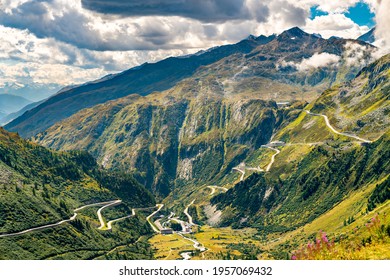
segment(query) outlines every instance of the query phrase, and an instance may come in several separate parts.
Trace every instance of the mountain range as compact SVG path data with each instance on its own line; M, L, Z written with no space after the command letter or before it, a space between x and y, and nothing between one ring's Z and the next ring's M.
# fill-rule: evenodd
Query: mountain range
M349 67L346 69L341 65L337 67L324 67L320 69L308 69L309 75L296 70L293 65L317 53L326 53L333 56L330 64L325 66L331 66L337 62L337 56L343 55L347 42L352 42L368 48L363 54L363 58L369 55L371 46L362 42L339 39L326 40L314 35L307 34L298 28L294 28L276 36L270 36L250 37L236 44L214 48L196 55L166 59L152 64L144 64L121 73L103 78L103 79L64 91L50 98L45 102L7 125L6 128L11 131L16 131L25 137L31 137L83 109L112 100L134 94L146 96L153 92L161 92L169 89L192 76L203 77L205 72L209 76L214 73L221 76L218 81L226 83L235 91L248 91L272 80L282 96L286 92L293 92L297 95L315 92L319 93L334 82L350 78L357 73L357 69ZM231 78L237 79L236 83L229 84ZM224 69L222 63L226 63L230 67ZM244 88L240 84L240 80L245 84Z
M78 86L67 88L28 110L5 126L6 130L16 132L27 140L4 130L0 131L0 167L7 176L1 177L5 197L0 218L0 247L11 248L11 244L1 238L1 233L27 229L28 225L71 216L71 209L90 203L121 199L124 207L107 214L112 217L131 212L132 207L152 207L158 201L162 213L153 226L150 216L146 219L156 233L156 224L175 223L166 217L173 215L179 221L188 220L194 231L191 236L209 248L202 258L291 258L292 253L323 229L336 240L339 256L329 252L330 258L388 258L390 252L384 249L390 242L390 219L384 213L390 212L389 165L390 55L376 57L377 48L363 41L338 38L324 39L295 27L277 35L256 37L252 35L236 44L217 47L189 56L170 58L151 64L146 64ZM75 230L88 232L83 240L95 253L82 253L82 246L73 252L64 253L64 258L81 258L110 257L108 248L96 250L107 237L114 248L144 236L141 253L137 256L132 247L122 253L124 258L150 258L154 256L178 258L185 249L173 246L166 255L158 254L165 249L158 234L149 239L152 233L142 216L107 235L96 229L93 212L88 212L68 228L39 235L54 248L53 236L72 236ZM47 246L35 253L25 245L30 241L19 236L14 238L24 245L17 249L26 258L59 258ZM364 231L364 223L379 212L383 227L378 228L381 239ZM18 200L18 209L37 207L40 216L29 214L22 218L7 205L8 195ZM348 253L343 240L355 244L354 255ZM181 236L164 237L168 244ZM195 258L200 258L199 249L191 251ZM382 254L373 255L378 249Z
M21 109L25 106L33 102L25 98L19 96L8 94L0 94L0 112L2 112L4 116L11 113L15 112Z
M176 185L186 184L190 181L200 183L224 176L252 151L269 142L274 131L282 120L277 102L306 102L317 98L321 92L333 84L345 81L357 74L361 67L350 62L347 56L350 46L354 44L362 49L362 58L368 61L373 47L363 42L340 39L324 39L308 34L296 27L274 37L249 38L240 42L238 46L245 46L246 54L241 51L230 54L231 48L238 49L236 45L221 47L187 59L198 60L204 56L209 57L214 52L223 53L222 58L215 62L201 67L194 72L191 77L183 79L168 90L146 94L133 94L80 111L68 118L58 122L35 136L34 140L41 144L54 149L69 150L80 149L89 151L106 168L131 170L139 174L139 180L158 195L167 196ZM44 129L48 122L53 122L62 115L70 113L68 105L50 99L7 125L6 129L17 132L23 136L32 137L38 128ZM112 78L92 85L99 87L116 79ZM83 105L78 94L74 102L79 106ZM62 93L52 99L73 93L72 91ZM149 66L155 69L161 67L157 64ZM123 84L115 82L116 87ZM175 59L181 63L186 63L179 59Z

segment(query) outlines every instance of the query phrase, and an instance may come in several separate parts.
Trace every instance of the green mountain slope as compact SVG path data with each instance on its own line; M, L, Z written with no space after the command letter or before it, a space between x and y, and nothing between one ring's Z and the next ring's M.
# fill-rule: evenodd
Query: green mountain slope
M205 80L201 85L185 84L171 92L136 98L132 96L86 110L54 126L34 139L51 148L68 150L77 149L88 149L106 168L138 171L145 184L161 195L166 196L174 184L184 184L190 181L208 181L219 173L226 174L248 151L258 148L270 138L275 122L276 103L253 99L242 100L237 98L228 99L218 94L201 93L205 96L197 96L197 91L201 87L213 87L212 80L208 85ZM192 89L194 94L188 94L189 85Z
M149 226L140 218L136 217L123 222L111 232L105 232L97 229L98 221L96 214L97 207L80 210L76 219L58 226L15 236L6 236L36 227L53 224L63 220L67 220L74 215L74 209L85 205L118 199L122 199L123 203L119 208L107 211L107 215L114 217L129 215L132 207L146 207L155 205L154 197L140 185L129 175L113 174L100 170L92 157L85 152L57 153L23 140L17 134L9 133L0 127L0 259L32 259L53 257L57 258L90 258L104 255L116 246L132 243L142 235L150 232ZM133 253L127 250L123 255L129 258L150 258L151 254L147 246L143 245L146 251ZM115 254L107 257L116 258Z
M327 115L334 126L341 131L348 132L371 139L376 139L389 127L390 123L389 112L390 114L390 55L386 55L379 60L362 69L355 79L349 82L341 84L328 90L318 98L313 105L311 111L315 113L319 113Z
M133 94L138 94L144 96L154 92L168 90L187 78L194 80L214 79L214 88L220 88L227 95L234 95L240 93L244 93L264 99L273 99L277 101L287 101L300 99L313 100L317 95L335 82L341 82L352 78L360 69L362 63L369 60L370 54L374 47L361 41L338 39L325 40L314 35L307 34L298 28L293 28L277 36L266 37L262 36L257 38L251 37L236 44L219 47L194 55L185 57L171 58L152 64L146 64L106 78L64 91L50 98L45 102L16 119L7 125L6 129L17 132L24 137L30 137L42 132L56 123L86 108ZM363 59L358 67L347 62L348 45L355 44L363 51L360 55ZM318 56L326 58L326 63L317 64Z
M132 95L86 109L54 125L36 136L34 140L45 146L60 150L88 150L104 167L128 171L138 171L140 180L151 189L162 196L168 195L173 188L185 185L199 185L223 177L250 154L268 142L283 114L275 102L286 101L293 102L302 98L312 100L321 91L337 81L347 79L360 69L352 66L346 67L347 63L342 57L348 41L335 39L325 40L306 33L296 27L283 33L267 43L257 44L253 43L253 50L247 54L232 54L210 65L201 67L189 78L183 80L169 90L151 93L146 96ZM293 67L279 67L284 63L299 63L323 52L340 58L339 65L318 67L303 71ZM275 100L267 103L261 100Z
M278 232L289 231L308 223L332 208L346 198L353 191L357 189L363 189L374 182L379 182L388 176L390 167L388 160L390 156L389 143L389 132L379 140L368 146L337 144L320 146L313 149L300 161L294 164L292 174L283 174L277 171L282 170L284 162L275 167L274 173L266 174L254 174L246 180L239 183L225 194L221 194L212 199L212 203L217 204L219 209L231 209L224 214L222 225L231 224L237 226L244 226L239 223L242 217L250 225L254 225L268 232ZM283 157L284 150L282 149L279 160Z
M278 237L273 253L279 258L276 251L297 248L300 242L304 242L316 235L313 229L329 231L333 234L344 234L354 226L355 236L351 243L369 238L367 232L360 230L360 226L366 219L366 215L373 215L371 211L378 211L384 227L374 234L383 234L384 238L375 243L376 248L388 246L388 239L385 230L389 228L387 216L390 193L389 185L390 133L388 122L388 108L389 54L364 68L352 81L336 86L326 91L316 100L304 109L319 114L329 116L329 122L340 134L335 133L326 123L324 117L319 115L310 115L304 110L294 119L279 127L272 140L282 140L277 149L281 150L276 156L270 172L253 174L224 193L219 194L211 199L211 203L222 212L219 224L224 226L229 225L236 227L253 226L266 235ZM360 249L354 248L357 252L348 253L350 258L366 258L358 253ZM371 137L372 142L361 140L356 135L365 138ZM346 254L347 249L341 247L340 242L337 247ZM381 258L387 254L380 254L369 258ZM364 121L368 122L363 126L358 124ZM346 118L345 122L337 121Z

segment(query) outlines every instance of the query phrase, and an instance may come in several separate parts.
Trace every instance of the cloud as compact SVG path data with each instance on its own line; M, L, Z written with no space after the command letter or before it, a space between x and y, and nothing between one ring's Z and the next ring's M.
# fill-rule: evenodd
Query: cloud
M341 59L341 57L340 56L324 52L322 53L316 53L312 56L311 57L306 59L302 59L302 61L297 63L292 61L281 61L277 66L278 69L289 67L291 67L295 68L299 71L307 71L318 68L323 67L334 67L338 65Z
M315 1L313 2L318 2L318 5L317 9L322 10L322 11L334 14L335 13L341 13L346 12L349 8L354 6L359 2L361 2L361 0L341 0L343 1L337 0L328 0L324 1Z
M39 38L53 38L60 41L71 44L80 48L84 48L96 50L128 50L130 45L134 49L152 49L154 45L138 40L135 36L130 36L136 28L133 24L124 25L116 21L105 24L103 20L99 18L94 18L91 13L86 13L82 10L81 5L78 1L66 1L54 0L52 1L30 1L22 3L18 6L7 11L6 9L0 9L0 24L9 27L17 28L22 30L27 29Z
M377 25L376 26L375 35L377 39L376 45L382 48L383 48L385 53L390 51L390 19L389 15L390 7L390 1L386 0L381 0L383 1L377 1L378 5L376 9L376 17L375 17Z
M339 62L341 58L340 56L324 52L325 53L316 53L311 57L307 59L303 59L299 65L297 65L297 69L300 71L306 71L314 68L327 67L331 67L336 66Z
M344 14L330 14L328 15L319 16L311 20L308 20L304 30L310 33L320 33L324 38L328 38L334 36L345 38L357 38L370 30L367 26L360 26L352 21L349 17L348 19Z
M372 62L373 58L372 54L376 52L375 51L373 47L369 47L366 45L360 45L359 43L351 42L347 42L344 47L345 51L344 50L343 58L348 66L365 66Z
M206 22L223 22L229 20L245 19L249 17L250 12L245 4L245 1L235 0L205 0L200 2L197 0L136 0L129 1L117 0L82 0L82 4L84 8L97 12L107 14L113 14L123 16L137 17L142 16L177 16L190 18ZM258 18L264 20L264 14L266 15L268 11L266 6L262 5L263 11Z
M104 70L98 68L90 69L83 69L76 67L60 64L45 64L43 65L39 63L20 63L12 65L0 63L0 69L7 68L2 78L0 78L0 86L8 82L15 82L18 80L23 80L28 83L47 84L71 85L72 84L82 83L87 80L92 80L107 74Z
M2 84L9 82L22 83L47 82L51 79L61 85L73 84L95 79L106 73L118 72L146 62L153 62L167 57L184 55L219 45L234 43L252 34L257 35L279 33L294 26L300 26L309 33L321 33L324 37L337 36L348 38L355 38L367 31L368 27L360 27L340 13L355 4L358 0L335 1L309 0L145 0L110 0L0 0L0 67ZM327 16L309 20L309 10L313 6L331 13ZM385 14L377 18L378 25L387 27ZM370 3L372 9L377 10L379 5L375 0L364 0ZM386 30L379 28L381 38L386 36ZM39 69L37 65L42 65L42 69L51 73L46 74Z

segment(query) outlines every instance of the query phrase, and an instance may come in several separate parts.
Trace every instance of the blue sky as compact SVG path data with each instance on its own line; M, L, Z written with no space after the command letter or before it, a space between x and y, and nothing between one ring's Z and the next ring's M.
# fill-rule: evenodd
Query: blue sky
M354 22L360 26L367 26L372 29L375 25L375 13L374 13L370 10L370 6L367 3L363 2L357 2L356 5L349 7L348 10L343 13L346 17L351 19ZM312 6L310 9L310 19L313 19L319 16L325 16L329 15L329 13L321 10L318 6Z
M362 25L366 25L371 28L375 26L375 24L374 19L375 15L370 9L370 8L367 3L359 2L353 7L349 7L348 12L347 11L346 16L351 19L356 23L362 26Z
M121 71L146 62L153 62L169 56L180 56L219 45L237 42L251 34L255 35L280 33L289 28L298 26L309 33L319 33L325 38L333 36L355 39L369 30L378 18L372 11L381 11L376 0L207 0L200 5L198 0L41 0L0 0L0 79L0 93L27 92L31 95L36 91L48 95L66 85L82 83L99 78L104 75ZM382 23L382 31L390 28ZM389 18L385 13L381 18ZM27 98L34 99L33 95Z

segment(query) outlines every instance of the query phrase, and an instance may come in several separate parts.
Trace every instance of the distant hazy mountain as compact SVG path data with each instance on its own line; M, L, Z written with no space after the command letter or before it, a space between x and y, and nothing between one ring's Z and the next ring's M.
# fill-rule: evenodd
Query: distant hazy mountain
M375 42L375 28L372 28L371 30L357 38L357 40L366 41L364 42L373 43Z
M33 102L23 97L22 97L9 94L0 94L0 109L3 113L8 114L15 112L21 109L25 106Z
M63 87L57 84L46 84L30 83L27 81L23 85L19 83L7 82L0 87L0 94L10 94L18 96L23 97L33 102L37 102L41 100L45 99L57 92Z
M25 112L34 108L45 101L46 100L44 100L36 102L32 103L31 103L24 107L18 111L10 114L1 114L1 111L0 114L0 125L4 125L8 123L18 117L24 114Z

